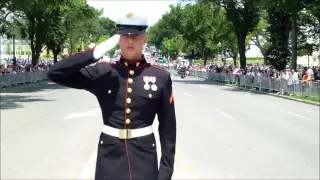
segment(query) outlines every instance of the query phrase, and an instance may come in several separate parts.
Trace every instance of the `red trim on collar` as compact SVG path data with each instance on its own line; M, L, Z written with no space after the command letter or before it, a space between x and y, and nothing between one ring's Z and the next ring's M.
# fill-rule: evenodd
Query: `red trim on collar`
M125 66L120 63L118 64L125 69L130 70L136 70L142 68L148 64L150 63L146 63L141 66L137 67L138 68L131 69Z
M142 57L140 59L136 60L129 60L125 58L121 57L121 59L122 59L126 62L130 64L132 64L138 62L142 60L144 60L144 56L142 54Z

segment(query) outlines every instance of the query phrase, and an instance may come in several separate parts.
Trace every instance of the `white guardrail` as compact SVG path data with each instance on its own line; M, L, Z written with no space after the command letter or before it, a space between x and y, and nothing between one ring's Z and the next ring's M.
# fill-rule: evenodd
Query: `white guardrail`
M198 71L190 71L189 75L203 78L208 79L215 81L234 84L238 85L245 88L255 88L261 91L263 90L279 92L283 94L288 94L312 97L319 99L320 95L320 82L312 82L300 81L292 82L292 86L285 78L274 78L264 77L245 75L238 75L222 73L218 73ZM9 73L4 75L0 75L0 88L21 84L30 83L41 81L48 80L47 75L47 71L38 71L40 72L20 73Z
M47 75L47 71L38 71L40 72L36 72L18 73L14 73L16 72L6 74L4 75L0 75L0 88L7 87L9 87L13 85L23 84L27 83L31 83L41 81L48 80Z
M189 71L191 76L199 77L215 81L233 84L237 85L244 88L254 88L261 91L279 92L283 94L292 95L296 95L315 98L320 99L320 82L315 82L297 81L289 83L287 79L281 78L275 78L263 77L247 75L240 75L221 73L206 72L198 71Z

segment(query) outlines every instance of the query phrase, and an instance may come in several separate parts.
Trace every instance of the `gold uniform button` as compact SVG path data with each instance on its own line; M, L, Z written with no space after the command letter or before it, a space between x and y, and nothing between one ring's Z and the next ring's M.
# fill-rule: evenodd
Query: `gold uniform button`
M129 98L128 97L126 101L128 105L129 104L131 103L131 99Z
M139 67L140 63L141 62L137 62L136 65L136 67Z
M132 70L129 71L130 75L134 75L134 71Z
M111 94L111 90L108 90L108 94Z
M131 111L128 107L128 109L126 109L126 113L129 114L131 113Z
M133 79L131 78L129 78L128 81L129 83L133 83Z
M131 120L130 119L126 119L126 124L130 124L131 122Z
M155 147L155 144L153 142L152 147Z
M103 144L103 141L100 141L100 144Z
M128 88L127 91L128 93L132 93L132 88Z
M152 98L152 94L149 94L149 98Z
M126 62L124 62L125 66L128 66L128 63Z

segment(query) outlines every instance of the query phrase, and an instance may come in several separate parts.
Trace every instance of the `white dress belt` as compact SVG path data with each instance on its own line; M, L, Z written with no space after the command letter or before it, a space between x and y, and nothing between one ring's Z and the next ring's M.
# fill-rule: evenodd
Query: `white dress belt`
M153 129L152 125L143 128L135 129L119 129L104 125L102 129L102 132L108 135L112 136L117 137L120 139L130 139L139 137L148 135L153 133Z

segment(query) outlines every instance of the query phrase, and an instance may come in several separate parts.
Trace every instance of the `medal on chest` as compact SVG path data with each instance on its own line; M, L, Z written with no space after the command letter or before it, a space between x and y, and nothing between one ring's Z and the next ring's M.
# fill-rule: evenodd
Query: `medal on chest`
M157 87L155 83L156 81L156 77L151 77L151 84L152 82L151 88L153 91L157 91Z
M148 76L143 76L143 80L145 83L144 88L145 90L149 90L150 88L149 81L150 83L150 77Z

